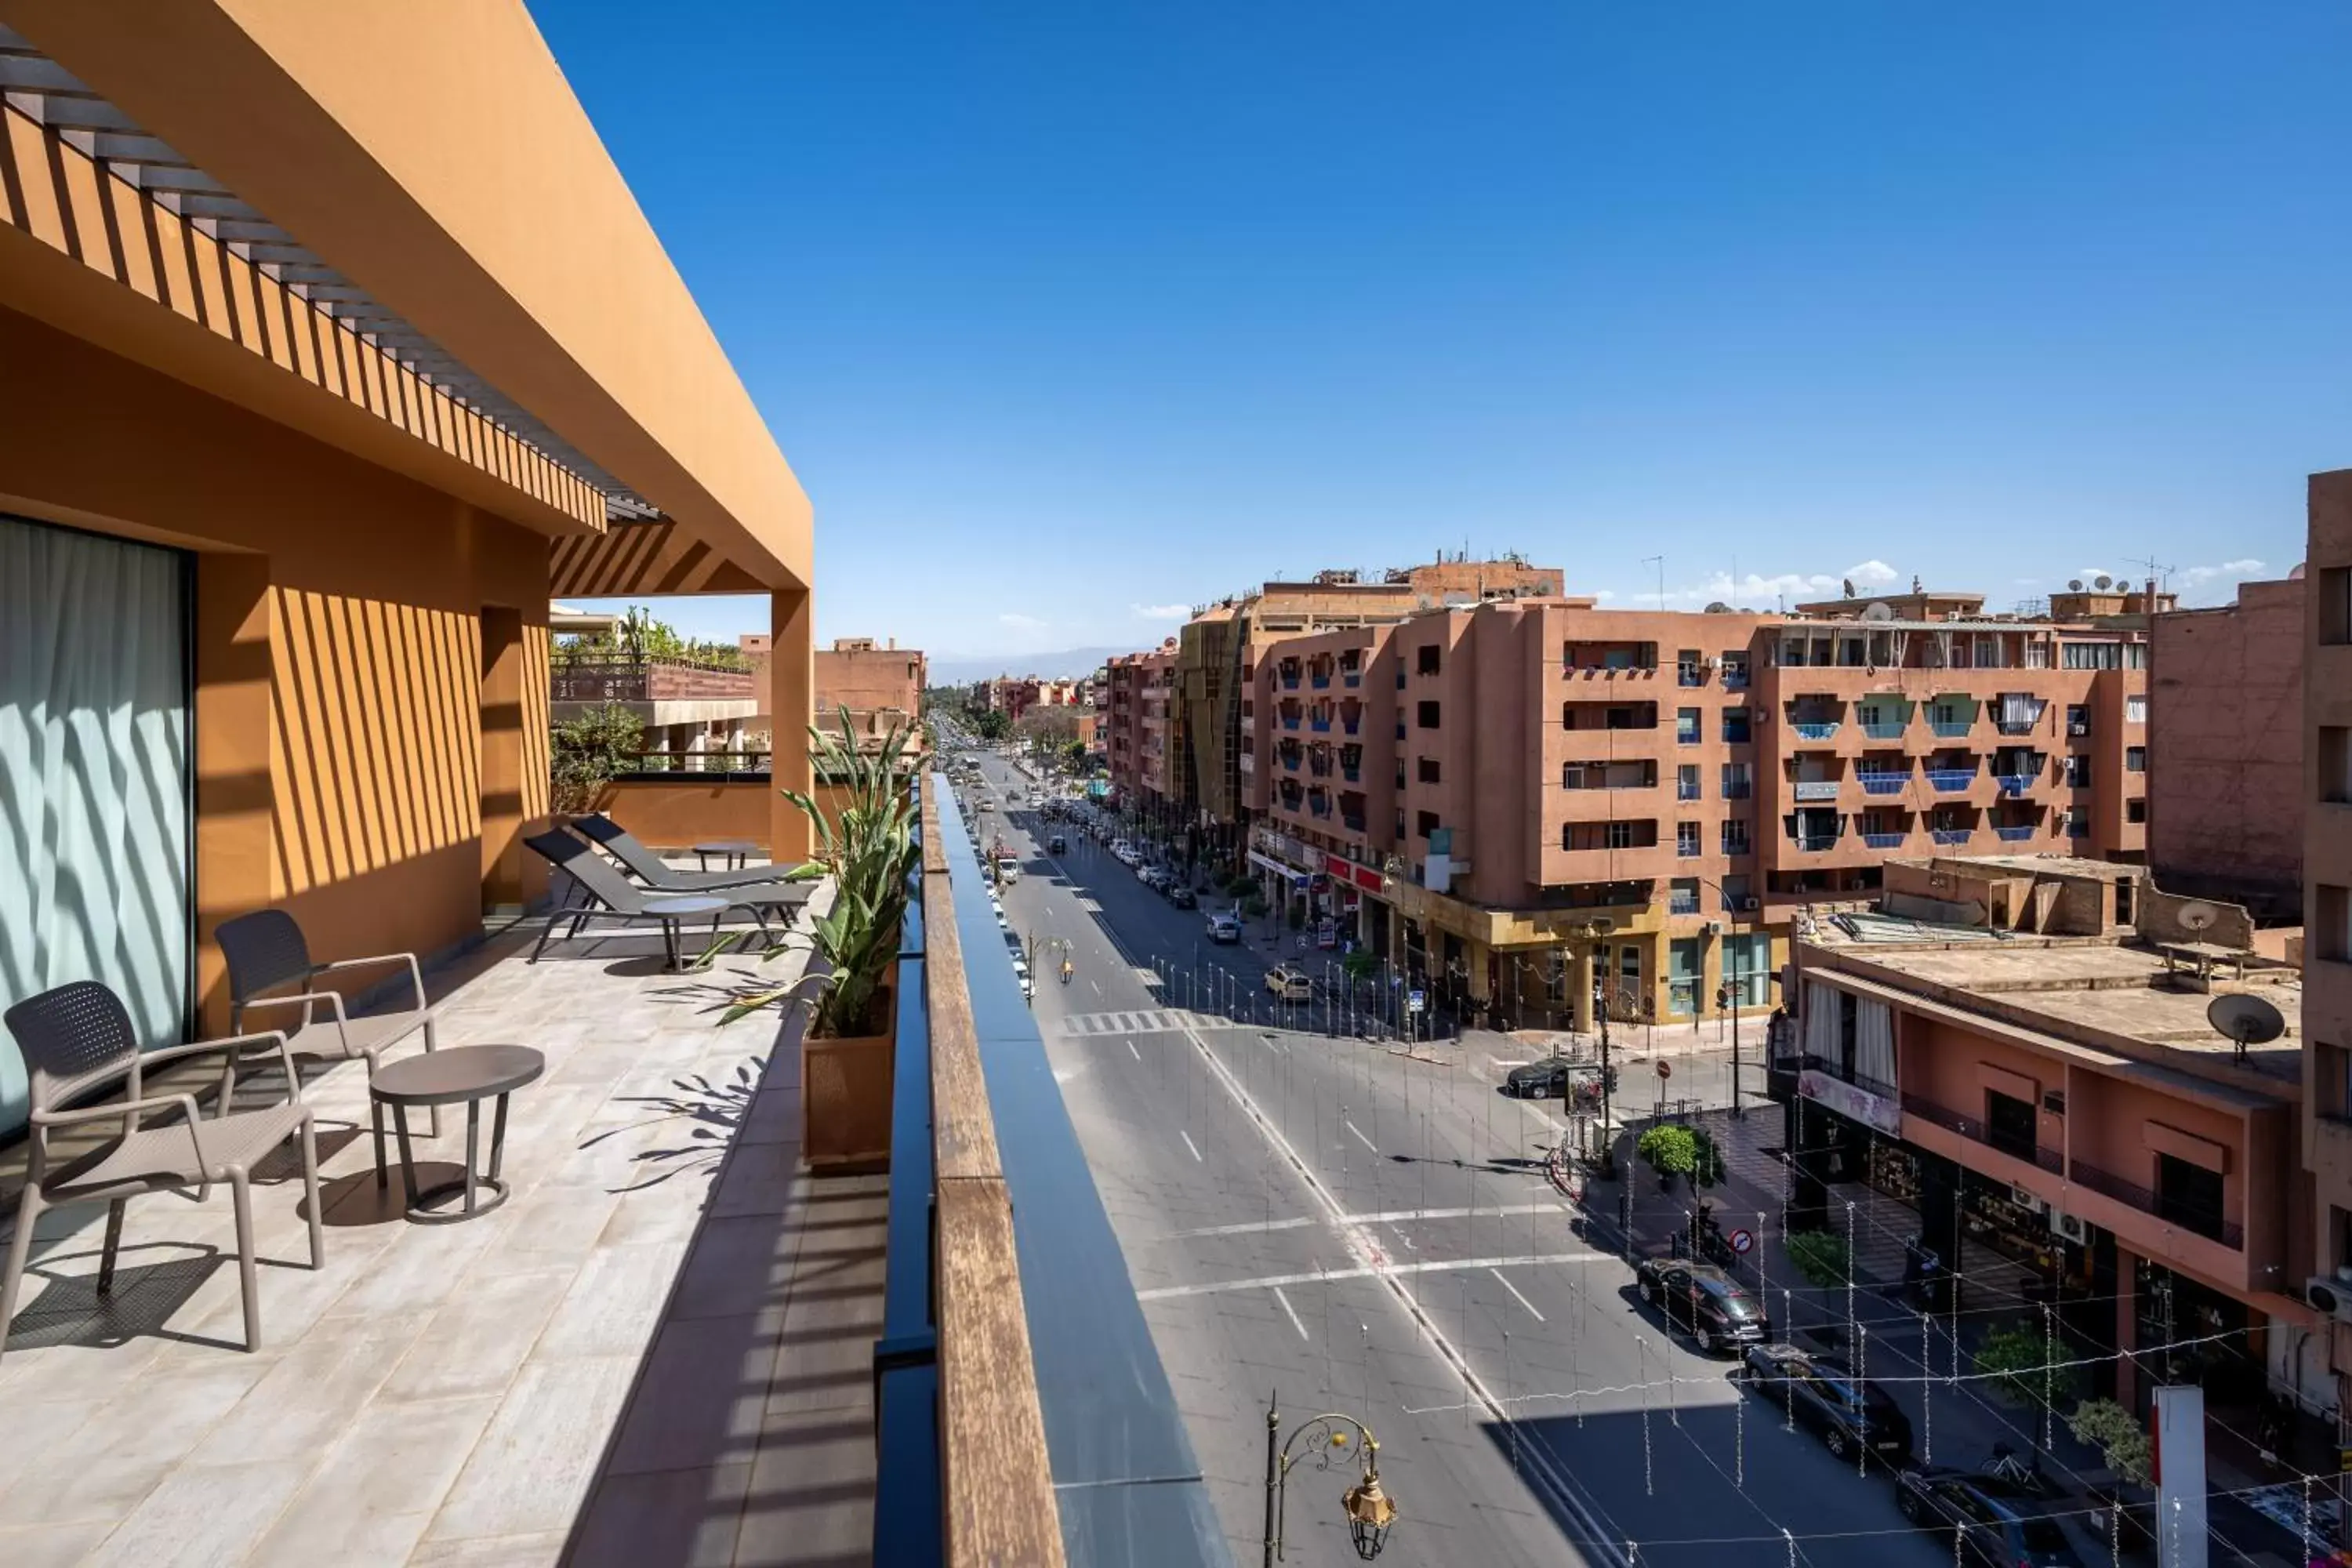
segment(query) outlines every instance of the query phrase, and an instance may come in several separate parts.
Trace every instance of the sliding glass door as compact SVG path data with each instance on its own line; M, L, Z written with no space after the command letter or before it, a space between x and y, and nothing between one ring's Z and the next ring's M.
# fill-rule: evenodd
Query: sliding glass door
M150 1047L180 1040L190 1015L192 899L188 557L173 551L0 517L0 1007L68 980L100 979L120 994ZM0 1136L25 1124L27 1075L13 1041L0 1031Z

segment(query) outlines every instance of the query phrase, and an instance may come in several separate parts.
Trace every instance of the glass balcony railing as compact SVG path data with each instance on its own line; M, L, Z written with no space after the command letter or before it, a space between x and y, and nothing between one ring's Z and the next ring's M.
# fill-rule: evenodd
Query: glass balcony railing
M2038 780L2038 773L2005 773L1998 775L2001 794L2011 795L2021 795Z
M1353 719L1342 719L1341 723L1341 730L1344 734L1353 735L1359 733L1360 725L1359 720Z
M1677 666L1677 684L1684 688L1698 688L1705 684L1705 673L1702 666L1683 664Z
M1677 858L1698 858L1702 853L1701 846L1696 841L1678 841L1676 847Z
M1948 793L1964 792L1971 786L1977 776L1974 769L1928 769L1925 774L1932 787L1938 792Z
M1700 900L1696 893L1677 893L1671 896L1669 902L1669 913L1675 915L1694 915L1700 912Z
M1360 782L1361 771L1360 765L1341 764L1340 773L1343 779L1349 782Z
M2077 1159L2072 1162L2068 1173L2071 1181L2157 1218L2235 1249L2245 1245L2242 1226L2204 1207L2169 1201L2152 1190Z
M1753 792L1752 780L1743 778L1726 781L1722 785L1721 794L1726 800L1740 800L1751 798Z
M1960 738L1969 735L1973 730L1974 722L1973 719L1961 719L1948 720L1939 719L1931 721L1930 728L1935 735L1944 738Z
M1996 826L1993 830L1998 839L2006 842L2026 842L2032 840L2040 830L2032 826Z
M1800 802L1821 802L1836 800L1839 788L1838 780L1800 780L1793 783L1793 798Z
M1318 732L1328 732L1332 728L1332 721L1327 718L1310 719L1308 728L1312 731Z
M1695 745L1700 742L1700 730L1695 726L1677 726L1676 742L1678 745Z
M2007 735L2024 735L2032 733L2037 727L2039 721L2013 720L1998 720L1995 726L2000 733Z
M1909 837L1909 833L1903 831L1877 832L1864 831L1861 837L1866 847L1878 850L1900 849Z
M1300 726L1300 721L1298 717L1294 715L1283 715L1279 721L1282 728L1290 731L1297 731Z
M1900 794L1909 783L1910 775L1906 772L1864 773L1857 775L1863 790L1868 795L1882 795Z
M1791 723L1790 728L1798 740L1810 742L1817 742L1833 740L1842 726L1840 721L1799 721Z
M1689 781L1678 781L1676 792L1678 801L1695 801L1701 798L1701 788L1697 783Z
M1299 678L1297 674L1286 672L1279 677L1281 686L1286 689L1297 689L1299 685Z
M1731 690L1746 689L1750 683L1747 669L1727 667L1721 671L1721 684L1725 689Z
M1861 727L1864 735L1868 738L1881 740L1900 740L1908 726L1902 721L1864 721Z
M1366 830L1366 818L1360 815L1349 815L1342 812L1341 818L1342 825L1349 830L1360 833Z
M1971 839L1974 830L1969 828L1935 828L1930 831L1933 842L1940 846L1953 846L1965 845Z
M1794 847L1800 851L1810 852L1820 852L1834 848L1841 837L1837 832L1810 834L1802 833L1792 836Z
M1309 677L1309 684L1311 688L1318 689L1328 689L1331 684L1331 677L1327 673L1317 673Z
M1341 679L1343 687L1357 688L1361 685L1361 673L1358 670L1350 670L1342 672Z

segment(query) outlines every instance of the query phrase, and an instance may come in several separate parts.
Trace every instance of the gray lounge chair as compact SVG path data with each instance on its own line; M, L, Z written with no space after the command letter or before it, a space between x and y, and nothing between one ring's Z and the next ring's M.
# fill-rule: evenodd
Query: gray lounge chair
M261 1348L255 1247L249 1192L250 1173L277 1146L299 1133L302 1152L312 1268L322 1266L323 1244L314 1129L284 1036L272 1031L143 1052L121 1000L104 984L85 980L38 994L7 1009L4 1018L29 1068L31 1138L27 1177L0 1288L0 1353L5 1348L37 1222L42 1212L73 1204L105 1202L110 1210L95 1290L110 1298L125 1207L131 1195L191 1188L201 1202L217 1183L231 1189L240 1267L246 1348ZM288 1098L281 1105L231 1111L228 1065L212 1120L201 1119L193 1094L146 1095L143 1075L160 1065L207 1053L225 1053L230 1061L264 1044L276 1047L288 1076ZM51 1169L50 1130L110 1120L121 1122L121 1133ZM67 1104L118 1079L127 1079L127 1100L74 1110ZM158 1126L144 1125L151 1113L177 1109L182 1120Z
M568 826L608 852L646 886L662 892L683 894L712 893L782 881L791 873L792 868L773 865L729 870L689 872L671 868L634 836L603 814L590 814L571 820Z
M680 900L723 900L725 908L747 910L765 931L770 915L779 915L787 927L814 892L814 883L770 881L750 887L685 892L646 888L628 881L618 868L596 854L584 841L569 834L554 831L526 837L524 844L570 877L590 901L586 906L571 906L561 898L550 913L529 962L536 962L560 922L570 921L567 937L577 936L593 920L612 919L633 922L656 921L662 926L674 966L679 959L681 915L662 906Z
M299 924L284 910L266 909L224 921L215 931L231 982L232 1028L244 1029L248 1013L264 1010L278 1024L292 1056L312 1060L364 1060L371 1079L387 1052L419 1033L425 1051L436 1048L435 1021L415 954L404 952L314 963ZM352 1017L341 994L313 985L319 977L360 970L405 965L412 994L409 1005ZM373 1144L378 1186L388 1185L383 1108L372 1100ZM429 1118L427 1136L438 1137L437 1108ZM291 993L266 995L290 984ZM288 1018L287 1008L299 1008L299 1015Z

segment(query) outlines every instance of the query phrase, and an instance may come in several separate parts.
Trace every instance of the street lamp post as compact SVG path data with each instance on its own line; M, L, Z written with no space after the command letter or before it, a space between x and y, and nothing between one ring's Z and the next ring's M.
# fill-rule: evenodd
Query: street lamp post
M1262 1563L1268 1568L1284 1557L1284 1531L1287 1479L1294 1465L1305 1459L1318 1470L1328 1470L1334 1454L1350 1445L1352 1433L1360 1439L1363 1465L1360 1479L1342 1495L1342 1513L1349 1527L1350 1541L1360 1559L1369 1562L1378 1556L1398 1512L1394 1501L1383 1490L1378 1470L1378 1440L1370 1427L1355 1418L1337 1412L1317 1415L1294 1428L1287 1438L1281 1438L1278 1396L1274 1396L1266 1414L1265 1502ZM1294 1455L1301 1436L1313 1433L1308 1447Z

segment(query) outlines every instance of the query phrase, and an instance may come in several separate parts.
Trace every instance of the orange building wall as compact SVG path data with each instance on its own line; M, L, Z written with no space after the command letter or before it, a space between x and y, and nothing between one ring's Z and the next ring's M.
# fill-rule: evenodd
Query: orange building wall
M222 918L282 901L325 958L397 949L436 951L478 933L485 903L526 900L544 890L544 878L505 844L483 845L485 737L494 765L489 805L503 831L544 819L547 809L547 547L542 536L7 310L0 310L0 363L38 363L39 376L0 377L0 510L195 552L195 900L200 936L198 984L211 1024L225 1022L224 983L208 932ZM518 632L522 676L512 701L485 707L480 627L485 608L508 612Z

